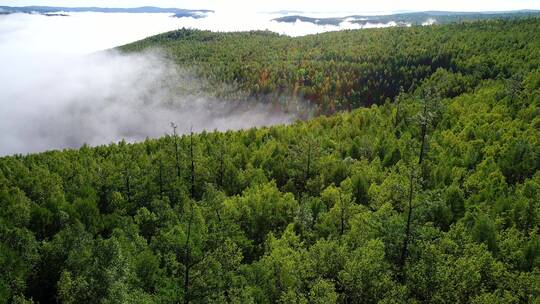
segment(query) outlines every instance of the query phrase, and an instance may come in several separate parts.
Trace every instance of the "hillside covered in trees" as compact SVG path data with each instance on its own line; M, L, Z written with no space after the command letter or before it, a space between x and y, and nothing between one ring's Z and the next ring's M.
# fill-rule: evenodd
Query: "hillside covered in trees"
M402 89L407 92L413 92L423 79L428 78L440 68L453 73L458 79L449 97L453 97L468 89L476 88L480 80L519 77L539 66L540 23L537 19L488 21L448 25L404 27L333 32L294 38L269 32L218 33L183 29L162 34L122 47L124 51L139 51L156 48L162 49L181 65L193 70L204 79L209 79L215 86L212 90L223 96L233 95L237 98L240 90L246 98L253 97L264 102L274 102L286 108L288 103L298 98L316 106L322 114L331 114L338 110L347 110L393 100ZM234 90L223 90L223 83L233 85Z
M264 32L224 33L184 30L165 33L121 48L130 53L158 46L181 65L205 78L213 88L228 87L215 94L277 104L285 109L296 100L311 103L323 116L289 125L238 131L177 135L173 126L169 136L133 144L124 143L0 158L0 303L479 303L538 303L540 296L540 18L420 27L346 31L294 38Z

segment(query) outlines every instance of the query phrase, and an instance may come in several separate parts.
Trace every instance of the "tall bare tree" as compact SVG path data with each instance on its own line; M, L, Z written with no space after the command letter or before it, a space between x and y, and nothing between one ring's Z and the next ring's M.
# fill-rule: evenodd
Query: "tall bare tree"
M172 129L173 133L173 139L175 158L175 165L176 169L177 177L180 178L180 162L179 147L177 129L177 125L172 122L171 121L170 125Z

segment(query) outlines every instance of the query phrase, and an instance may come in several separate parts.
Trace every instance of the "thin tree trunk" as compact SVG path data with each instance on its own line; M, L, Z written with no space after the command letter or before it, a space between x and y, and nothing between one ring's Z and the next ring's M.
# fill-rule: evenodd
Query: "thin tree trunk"
M341 223L340 230L340 235L343 235L344 231L344 220L345 222L344 215L344 209L341 192L341 188L339 191L339 193L340 209L340 225Z
M187 304L190 302L189 287L189 277L191 264L190 259L191 261L190 252L190 244L189 244L191 232L191 228L193 217L193 206L191 200L190 202L190 216L188 222L187 233L185 245L184 260L185 265L184 278L184 303Z
M305 192L307 187L307 183L310 177L310 173L311 157L311 151L312 147L311 146L311 142L309 142L308 145L308 156L306 170L305 178L304 180L302 192Z
M132 200L131 202L131 193L130 180L129 173L126 172L127 176L126 174L126 188L128 201L131 205Z
M423 112L423 116L421 120L421 144L418 164L422 164L424 157L427 132L428 122L428 109L427 100L425 100L424 103Z
M424 158L425 142L427 130L427 128L426 124L422 124L421 139L421 144L419 158L419 164L422 164Z
M131 204L131 189L130 180L130 176L128 168L127 162L124 155L124 177L125 181L126 193L129 204Z
M404 269L408 253L408 246L410 238L413 207L412 204L414 188L414 175L412 171L410 174L410 184L408 202L408 213L406 226L405 237L403 243L400 260L399 265L401 275L404 280Z
M171 122L171 127L173 130L174 145L175 151L175 162L177 177L180 178L180 167L179 152L178 141L178 137L176 129L177 129L177 125Z
M396 114L394 122L394 129L398 129L397 128L400 118L400 110L401 106L399 100L396 104Z
M190 148L191 168L191 197L194 198L195 196L195 167L193 151L193 133L191 130L190 137Z
M223 185L224 169L224 152L223 143L221 146L220 161L219 178L218 180L220 189L223 189Z
M159 185L160 199L163 200L163 194L164 190L163 189L163 165L162 160L160 155L159 157Z

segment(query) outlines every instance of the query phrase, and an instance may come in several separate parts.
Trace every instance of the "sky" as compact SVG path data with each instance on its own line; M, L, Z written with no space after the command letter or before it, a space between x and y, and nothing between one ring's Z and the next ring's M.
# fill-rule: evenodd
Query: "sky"
M527 9L540 9L540 0L446 0L442 1L430 0L410 0L406 1L398 0L334 0L330 1L302 0L259 0L255 1L237 0L0 0L0 5L20 6L31 5L66 6L132 7L149 5L150 6L185 8L196 9L234 10L264 12L280 10L295 10L319 12L351 12L358 13L381 12L439 10L462 11L493 11Z

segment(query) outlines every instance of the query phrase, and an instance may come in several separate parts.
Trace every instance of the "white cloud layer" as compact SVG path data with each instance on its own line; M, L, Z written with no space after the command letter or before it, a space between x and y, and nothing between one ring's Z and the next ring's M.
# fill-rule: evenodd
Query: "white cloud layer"
M347 22L343 22L340 26L322 26L307 22L282 23L271 20L280 15L263 13L249 13L239 16L225 12L212 13L207 18L174 18L167 14L92 13L69 13L68 17L57 16L51 17L41 15L15 14L0 17L0 49L12 48L11 52L32 52L36 53L51 52L56 54L61 53L87 53L105 49L124 44L163 32L178 29L183 27L216 31L234 31L269 30L282 34L297 36L344 29L359 29L360 25ZM392 24L372 24L366 27L388 26ZM318 16L312 13L306 15Z
M204 82L184 72L155 52L136 55L121 55L115 52L94 52L130 42L151 35L185 26L195 25L198 20L190 18L176 19L163 14L115 14L79 13L66 17L49 17L38 15L17 14L0 16L0 57L2 61L0 74L0 155L31 152L70 147L78 147L84 143L96 145L124 139L131 141L160 136L169 131L169 122L177 122L180 132L187 132L192 126L195 131L219 129L224 130L291 122L294 118L291 114L277 113L269 107L258 105L246 106L233 101L216 100L210 92L205 92ZM228 30L238 29L241 24L229 25ZM205 21L207 28L211 28L211 22Z
M270 106L219 100L204 92L204 83L178 68L155 52L133 55L126 55L113 52L101 52L92 55L34 56L30 62L22 58L11 57L11 61L0 70L0 82L2 86L0 93L0 155L33 152L62 148L76 148L85 143L93 145L105 144L123 139L130 142L143 140L147 137L157 137L169 132L169 122L176 122L179 133L186 133L193 127L193 131L237 129L291 122L295 118L290 114L272 111Z

